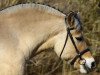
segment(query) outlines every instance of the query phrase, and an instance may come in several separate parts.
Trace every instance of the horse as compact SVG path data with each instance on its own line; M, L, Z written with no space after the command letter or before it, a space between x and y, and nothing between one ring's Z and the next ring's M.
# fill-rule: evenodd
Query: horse
M62 60L66 60L67 63L69 59L70 60L72 65L76 68L80 70L81 73L86 73L90 72L95 68L96 64L95 65L95 60L92 55L92 54L87 45L85 40L84 39L82 22L81 21L78 13L76 12L71 11L70 13L66 15L59 11L58 10L46 5L31 3L32 4L25 3L27 4L20 4L9 7L4 9L0 11L0 75L23 75L24 73L25 58L26 59L28 59L32 53L34 54L39 51L50 48L54 48L54 50L60 59L61 58Z

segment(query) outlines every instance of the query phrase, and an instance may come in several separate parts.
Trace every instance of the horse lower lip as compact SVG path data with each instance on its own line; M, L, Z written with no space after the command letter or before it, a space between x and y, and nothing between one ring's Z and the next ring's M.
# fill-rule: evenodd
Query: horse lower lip
M88 73L92 71L92 69L90 69L85 63L83 66L84 68L87 72Z

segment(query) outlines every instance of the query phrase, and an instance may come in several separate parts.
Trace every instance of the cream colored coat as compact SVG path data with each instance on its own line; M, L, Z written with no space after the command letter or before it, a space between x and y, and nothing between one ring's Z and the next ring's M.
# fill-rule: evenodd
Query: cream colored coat
M0 75L23 75L24 69L25 59L28 58L32 51L37 50L39 51L47 48L54 47L55 51L59 57L65 41L66 35L66 30L65 15L57 10L54 9L50 7L44 5L36 4L21 4L19 5L13 6L8 8L1 11L0 12ZM68 40L64 51L62 55L62 59L65 59L73 57L76 53L72 43L70 40ZM74 35L75 33L75 31L72 32L73 36L77 36L82 35L77 33L78 34ZM82 49L86 48L87 47L85 43L84 42ZM76 44L78 43L77 41Z

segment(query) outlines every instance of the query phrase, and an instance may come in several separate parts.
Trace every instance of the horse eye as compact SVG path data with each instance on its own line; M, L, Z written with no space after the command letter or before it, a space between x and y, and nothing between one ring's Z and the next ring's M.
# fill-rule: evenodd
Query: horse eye
M77 37L75 38L79 41L83 41L83 37L81 36L82 37Z

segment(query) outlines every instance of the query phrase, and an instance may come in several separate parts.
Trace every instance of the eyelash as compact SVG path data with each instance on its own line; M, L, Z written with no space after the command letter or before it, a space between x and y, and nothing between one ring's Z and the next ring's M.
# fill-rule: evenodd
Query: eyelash
M77 37L75 38L79 41L83 41L84 38L81 36L82 37Z

